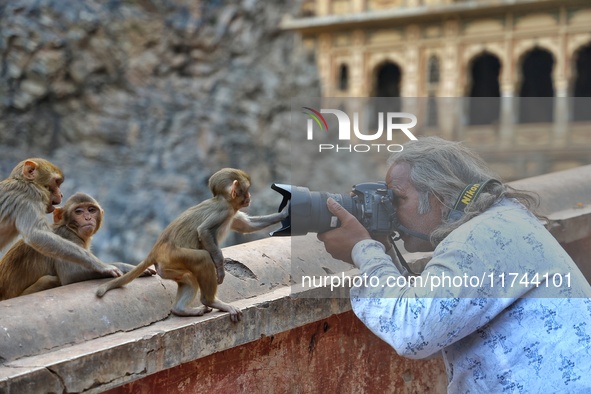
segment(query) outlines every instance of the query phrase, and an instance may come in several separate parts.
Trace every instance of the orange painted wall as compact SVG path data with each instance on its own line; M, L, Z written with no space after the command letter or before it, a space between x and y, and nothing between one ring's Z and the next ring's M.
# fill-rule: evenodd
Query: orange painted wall
M415 361L400 357L386 344L371 333L350 311L327 319L259 340L166 370L108 391L109 394L235 393L446 393L446 371L441 358Z

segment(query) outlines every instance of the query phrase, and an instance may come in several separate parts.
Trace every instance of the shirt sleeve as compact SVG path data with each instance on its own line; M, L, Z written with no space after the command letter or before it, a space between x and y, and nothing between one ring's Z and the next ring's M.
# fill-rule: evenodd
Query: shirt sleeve
M454 283L452 278L469 278L477 272L466 272L461 263L467 259L471 259L471 266L478 270L479 265L474 261L479 257L461 248L450 248L441 254L433 257L421 275L413 280L404 276L385 252L382 244L373 240L365 240L356 244L352 252L352 259L361 272L363 286L352 288L350 294L353 311L364 324L375 334L395 349L398 354L411 358L427 358L458 340L476 331L513 302L514 297L499 297L506 294L497 294L491 298L490 290L495 288L486 287L480 293L471 286L453 286L459 284L458 279ZM446 277L450 278L448 283L441 283Z

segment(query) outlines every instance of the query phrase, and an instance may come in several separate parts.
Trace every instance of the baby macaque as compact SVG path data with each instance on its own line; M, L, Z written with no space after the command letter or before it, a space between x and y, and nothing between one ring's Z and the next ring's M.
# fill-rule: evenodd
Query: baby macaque
M225 168L212 175L208 181L213 197L185 211L163 231L145 260L129 273L121 277L101 285L97 292L97 296L101 297L109 290L129 283L148 267L154 264L158 273L162 278L176 281L178 285L177 297L171 313L181 316L200 316L214 308L230 313L231 320L235 322L241 319L241 311L236 307L219 300L216 295L218 284L222 283L225 275L223 254L219 246L229 229L244 233L257 231L279 222L288 216L287 207L281 212L263 216L250 216L239 210L249 206L251 199L249 191L251 184L249 174L239 169ZM200 299L203 305L199 307L187 306L195 297L199 289L201 289Z

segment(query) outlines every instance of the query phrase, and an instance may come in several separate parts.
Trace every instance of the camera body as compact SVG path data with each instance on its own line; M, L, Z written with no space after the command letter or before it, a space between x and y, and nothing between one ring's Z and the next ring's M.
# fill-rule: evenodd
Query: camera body
M330 196L334 199L359 220L372 235L388 235L397 230L397 223L393 192L389 190L384 182L369 182L353 185L351 195L311 191L307 187L279 184L273 184L272 188L284 196L279 208L280 212L288 203L290 215L282 223L282 228L272 233L273 236L290 235L304 235L310 232L322 233L340 226L338 219L327 209L326 202Z
M353 201L353 214L364 226L372 235L381 234L389 234L395 230L394 225L396 219L394 201L394 194L392 190L389 190L384 182L370 182L354 185L352 188L353 197L351 197Z

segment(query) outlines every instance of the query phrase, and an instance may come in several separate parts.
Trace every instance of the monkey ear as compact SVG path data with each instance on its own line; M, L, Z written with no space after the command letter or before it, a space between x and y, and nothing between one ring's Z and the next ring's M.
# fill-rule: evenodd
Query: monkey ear
M234 180L232 184L230 192L232 200L233 199L235 199L238 193L237 191L239 183L237 180Z
M102 219L104 216L104 209L100 208L100 213L99 218L98 218L96 227L94 232L93 235L96 234L101 227L102 223Z
M36 162L31 160L27 160L24 164L23 169L23 175L26 179L30 180L34 180L38 175L38 170L37 172L38 165Z
M58 223L62 221L63 219L63 208L59 207L55 207L53 213L53 221L54 223Z

